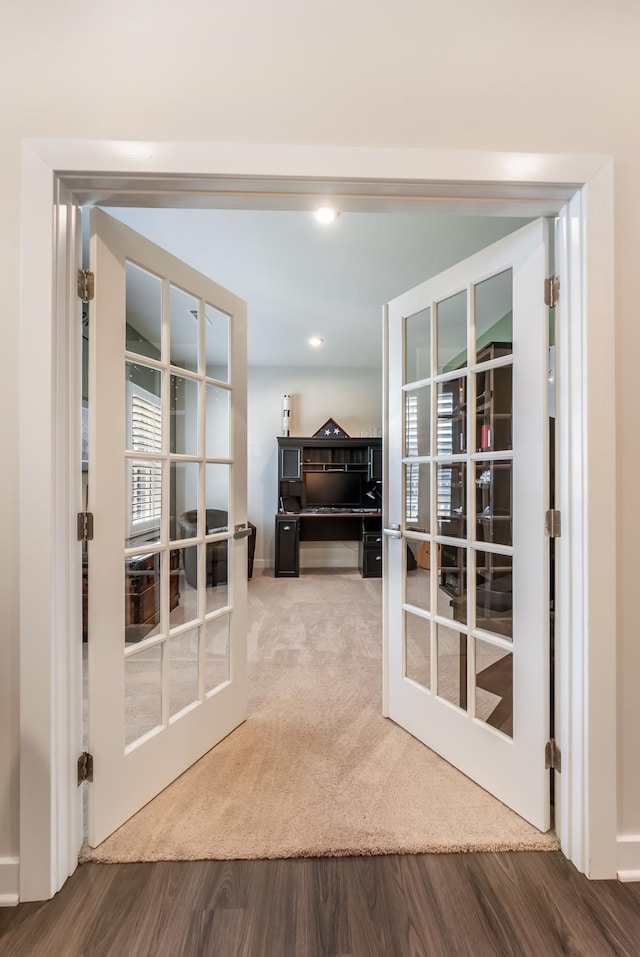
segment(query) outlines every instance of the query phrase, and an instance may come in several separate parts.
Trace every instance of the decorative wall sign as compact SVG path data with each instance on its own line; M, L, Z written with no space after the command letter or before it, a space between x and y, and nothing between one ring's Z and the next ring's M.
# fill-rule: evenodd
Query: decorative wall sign
M344 429L342 429L332 417L311 437L316 438L331 438L336 439L345 438L349 438L349 436Z

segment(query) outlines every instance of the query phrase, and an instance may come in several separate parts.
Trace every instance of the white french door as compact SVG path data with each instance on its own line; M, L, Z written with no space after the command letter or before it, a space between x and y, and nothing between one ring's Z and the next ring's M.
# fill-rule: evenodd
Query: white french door
M88 842L94 847L247 717L246 637L247 570L246 481L246 307L244 302L99 210L91 210L90 260L95 277L95 299L90 303L89 508L94 516L94 539L88 544L88 746L94 762L93 783L89 789Z
M540 219L388 303L386 368L388 405L385 559L388 579L387 630L389 645L387 684L390 717L541 830L550 827L549 772L545 770L545 744L549 735L549 545L545 535L545 512L548 507L549 461L547 394L548 352L548 312L543 296L547 259L547 222Z

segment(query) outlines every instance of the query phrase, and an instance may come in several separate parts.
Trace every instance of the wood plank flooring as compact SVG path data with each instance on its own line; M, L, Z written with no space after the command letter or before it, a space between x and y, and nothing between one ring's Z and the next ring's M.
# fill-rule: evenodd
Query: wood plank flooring
M83 864L52 901L0 909L0 953L5 957L214 957L468 957L637 957L640 953L640 884L587 881L559 852L398 856L283 860L174 862L113 865Z

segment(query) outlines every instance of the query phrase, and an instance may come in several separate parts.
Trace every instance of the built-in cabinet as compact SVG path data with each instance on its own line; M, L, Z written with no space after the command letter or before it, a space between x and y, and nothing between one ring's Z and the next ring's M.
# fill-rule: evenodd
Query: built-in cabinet
M304 473L318 471L340 471L360 475L362 480L363 507L370 503L379 504L382 478L382 440L378 438L346 439L278 437L278 485L279 507L283 506L286 499L292 507L283 510L289 511L305 509L306 504L304 486Z
M275 524L275 577L299 577L299 542L300 522L298 516L287 516L277 513Z
M374 517L364 516L361 521L359 544L359 569L363 578L373 578L382 576L382 527L380 517Z

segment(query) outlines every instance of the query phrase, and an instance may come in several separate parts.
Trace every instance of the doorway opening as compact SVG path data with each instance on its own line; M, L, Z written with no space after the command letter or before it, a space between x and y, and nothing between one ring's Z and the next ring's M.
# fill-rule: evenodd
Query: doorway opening
M514 230L523 224L521 220L502 220L495 217L489 219L449 217L448 231L442 217L428 217L427 222L430 229L431 244L438 252L427 266L428 255L424 250L428 243L422 236L422 243L416 240L416 225L419 219L414 215L394 218L391 212L379 215L378 231L388 233L391 241L386 249L380 249L380 243L375 247L378 255L386 258L388 267L387 286L383 293L369 293L369 298L375 306L370 309L370 327L364 331L368 341L374 341L377 327L379 347L381 343L379 312L380 303L390 296L390 292L400 289L407 284L415 283L425 275L425 269L435 272L449 265L471 249L482 247L497 237ZM128 210L120 217L154 240L158 238L144 221L155 217L149 213L155 213L156 228L165 236L174 236L174 250L180 252L181 256L194 264L194 257L211 258L211 251L203 246L202 239L197 239L189 252L185 253L183 244L178 238L178 251L175 247L175 237L192 237L194 233L193 222L196 218L195 211L176 211L162 210L150 211ZM258 518L258 527L262 532L258 539L268 540L268 526L277 507L277 493L267 497L265 476L269 473L268 463L256 456L256 461L249 463L249 489L253 486L259 489L257 501L271 499L271 505L267 504L267 519L260 523L258 516L250 514L250 518ZM277 432L280 415L281 384L283 376L291 375L285 366L277 365L277 374L276 394L270 406L265 400L264 385L269 386L268 366L259 367L262 390L255 403L272 424L271 433ZM366 245L365 234L370 238L375 231L371 221L376 219L375 214L352 214L352 218L365 219L364 229L351 229L351 254L343 247L339 252L340 261L349 263L359 277L360 285L364 284L362 279L363 271L361 263L357 263L356 247ZM218 232L224 236L228 245L230 235L234 232L231 224L234 218L243 218L245 234L236 240L237 248L247 247L250 237L255 241L256 223L236 212L224 215L224 228L218 224ZM342 397L337 380L331 389L326 388L327 371L326 367L316 365L305 371L307 381L316 372L321 391L331 394L331 401L338 401ZM354 380L359 381L356 373L360 373L360 381L364 381L360 368L346 365L338 371L343 379L349 379L347 386L343 386L344 394L353 401ZM307 229L308 217L300 213L281 214L286 222L288 235L292 233L294 246L299 252L301 245L300 237L291 229L292 217L301 220ZM279 232L273 223L279 218L276 213L261 214L261 227L270 235L273 243L273 234ZM381 412L381 369L374 369L378 380L373 404L370 395L365 396L365 414L367 405L378 405ZM309 268L305 273L307 285L305 294L311 297L317 310L320 297L311 280ZM316 415L315 427L326 417L327 407L320 406L316 411L311 405L309 415ZM250 428L249 447L258 448L264 443L260 430L252 436ZM319 276L326 285L330 272L323 263L314 263ZM226 278L222 264L217 262L217 277L230 286L235 280ZM344 567L345 561L343 556L329 559L329 567ZM262 569L270 567L272 560L264 559L265 551L263 546L262 559L258 558ZM400 237L401 229L398 220L402 220L407 236L401 249ZM244 255L242 261L243 267L250 275L253 265ZM301 294L292 288L292 299L299 309ZM381 267L374 268L369 264L369 275L380 278ZM276 323L270 322L269 335L277 340ZM263 478L258 484L251 481L252 464L256 474ZM283 245L278 251L278 259L284 261L288 259ZM351 307L357 314L358 310L353 295L347 297ZM275 486L277 467L272 467L270 485ZM274 435L271 434L268 454L272 461ZM341 414L342 422L352 429L351 419ZM352 552L356 551L345 541L340 547ZM181 216L192 223L188 226L178 224ZM311 567L319 565L317 555L311 559ZM351 350L341 347L342 356L348 356ZM277 281L281 288L286 286L286 281L281 278ZM286 391L294 393L287 378ZM264 343L255 351L264 354ZM412 263L408 263L408 253L412 253ZM302 428L303 434L310 434L310 430ZM245 295L251 305L251 293ZM251 352L251 330L249 336L249 348ZM413 264L413 275L407 268ZM250 395L252 371L249 375ZM251 425L251 404L248 418ZM304 341L305 337L300 331L300 339ZM208 211L204 217L212 217ZM316 260L320 258L316 250ZM370 382L373 377L368 375Z

